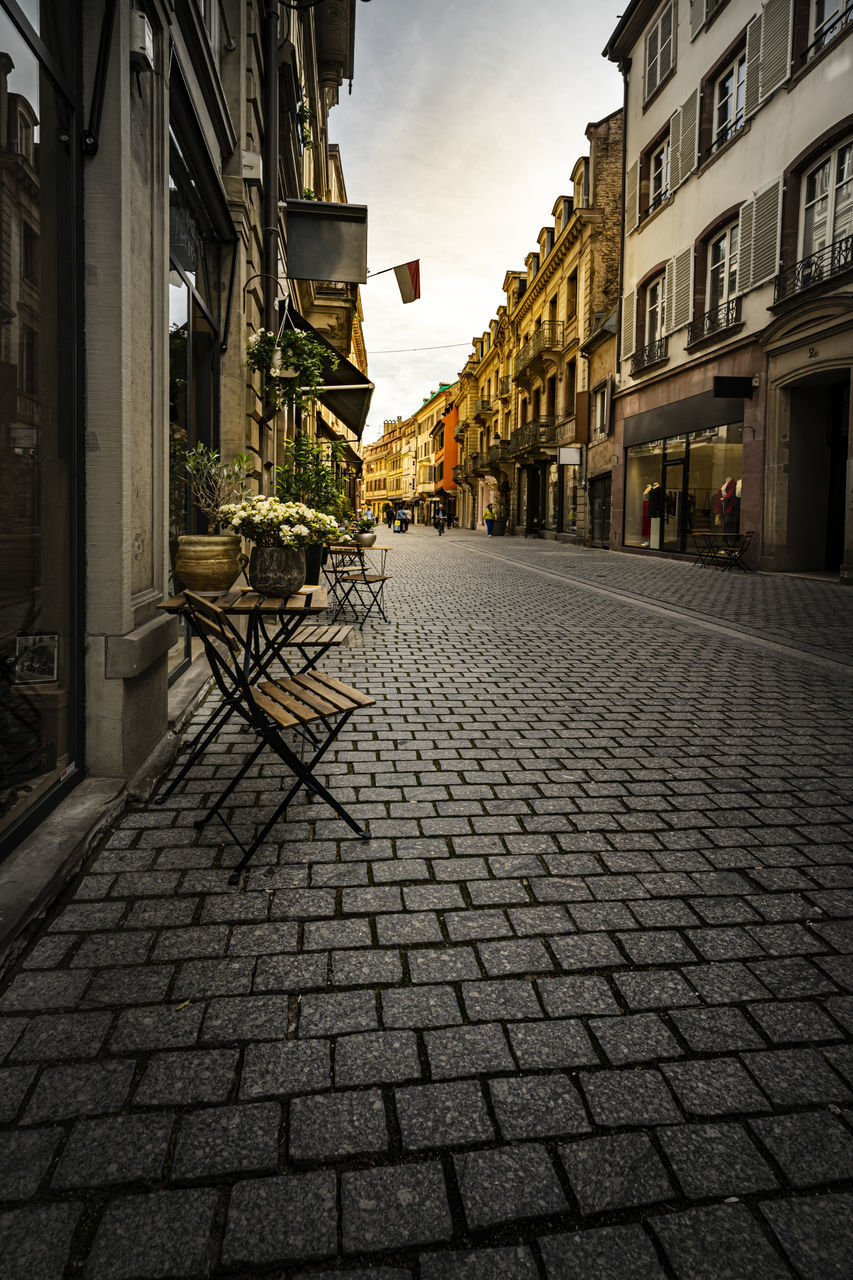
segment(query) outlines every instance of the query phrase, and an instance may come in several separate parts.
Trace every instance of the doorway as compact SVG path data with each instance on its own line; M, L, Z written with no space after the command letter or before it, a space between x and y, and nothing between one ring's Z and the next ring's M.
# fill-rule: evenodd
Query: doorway
M671 462L666 462L664 469L664 477L662 549L671 552L679 552L683 551L684 499L684 459Z
M612 474L596 477L590 481L589 490L590 518L590 541L592 546L609 549L610 541L610 532L612 489Z
M838 573L843 559L845 532L845 507L849 446L850 376L833 371L821 379L800 383L790 389L790 444L789 461L787 570Z

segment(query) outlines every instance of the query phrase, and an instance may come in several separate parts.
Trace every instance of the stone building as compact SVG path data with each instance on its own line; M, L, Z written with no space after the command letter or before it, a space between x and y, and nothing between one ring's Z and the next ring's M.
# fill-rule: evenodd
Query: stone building
M0 566L0 854L7 852L83 777L102 779L101 796L119 792L168 733L170 685L192 657L186 639L156 606L171 593L173 540L194 527L178 447L200 440L228 455L249 449L256 460L255 486L270 491L282 440L297 429L337 436L353 479L360 463L357 446L370 396L356 278L326 281L290 263L296 245L314 246L317 220L365 222L367 211L347 204L339 155L328 143L327 123L343 80L352 78L356 0L294 9L275 0L49 0L2 3L0 19ZM329 355L352 359L328 378L318 416L269 412L246 365L246 340L257 327L276 328L281 322L318 331ZM334 392L333 382L359 390Z
M605 50L625 76L625 216L618 383L614 398L615 429L625 459L614 471L613 504L617 544L648 554L684 554L702 534L751 535L750 562L765 569L853 575L853 471L849 459L850 383L853 358L853 119L847 87L853 72L853 9L821 0L635 0L627 6Z

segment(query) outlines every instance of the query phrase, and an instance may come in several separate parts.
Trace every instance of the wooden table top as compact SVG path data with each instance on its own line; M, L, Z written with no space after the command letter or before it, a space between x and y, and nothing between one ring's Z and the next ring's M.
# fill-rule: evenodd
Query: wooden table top
M289 597L286 601L277 597L264 597L249 588L237 587L217 597L208 597L214 605L230 615L247 615L256 612L266 615L322 612L328 608L328 590L324 587L314 587L311 592L300 592ZM180 594L164 601L157 606L160 610L173 613L179 612L185 605L184 595Z

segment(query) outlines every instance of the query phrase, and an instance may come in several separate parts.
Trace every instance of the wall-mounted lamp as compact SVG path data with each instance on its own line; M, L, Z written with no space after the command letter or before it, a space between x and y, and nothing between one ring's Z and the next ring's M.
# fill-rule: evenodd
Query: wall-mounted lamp
M130 10L130 34L129 49L131 62L136 72L152 72L154 68L154 41L151 23L145 14L137 10Z

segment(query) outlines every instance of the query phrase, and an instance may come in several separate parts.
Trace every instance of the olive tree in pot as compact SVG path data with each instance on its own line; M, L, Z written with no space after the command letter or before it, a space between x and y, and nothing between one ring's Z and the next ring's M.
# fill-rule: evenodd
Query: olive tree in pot
M185 451L183 459L189 482L192 503L207 522L210 532L203 534L190 534L179 536L174 569L183 586L195 591L218 593L230 587L247 560L241 553L241 538L235 533L215 533L221 521L220 511L225 505L239 500L246 493L246 483L254 468L253 459L248 455L238 454L229 462L223 461L217 451L201 443Z

